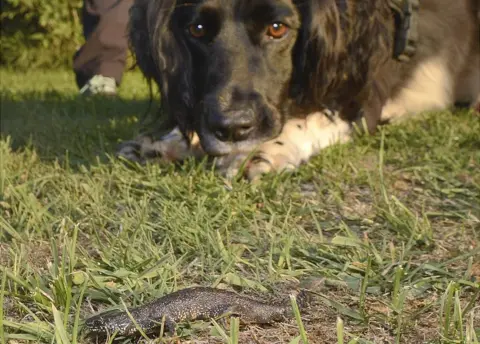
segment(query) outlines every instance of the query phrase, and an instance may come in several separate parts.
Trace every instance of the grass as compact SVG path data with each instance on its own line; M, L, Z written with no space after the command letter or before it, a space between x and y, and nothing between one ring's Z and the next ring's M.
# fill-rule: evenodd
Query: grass
M0 299L0 333L7 343L37 342L86 343L81 328L83 319L101 310L138 305L183 287L198 285L226 288L266 299L288 296L292 286L324 279L313 291L311 306L290 322L268 326L240 326L233 320L229 329L219 321L182 324L177 335L185 343L401 343L478 343L480 335L480 117L466 111L432 113L397 126L386 127L377 135L358 138L355 143L331 147L293 174L270 175L258 184L224 180L197 162L189 161L182 165L150 164L144 167L127 166L111 157L117 143L134 136L138 119L148 108L148 91L139 74L127 74L118 100L87 100L77 97L72 73L34 71L24 74L1 70L0 273L2 277Z

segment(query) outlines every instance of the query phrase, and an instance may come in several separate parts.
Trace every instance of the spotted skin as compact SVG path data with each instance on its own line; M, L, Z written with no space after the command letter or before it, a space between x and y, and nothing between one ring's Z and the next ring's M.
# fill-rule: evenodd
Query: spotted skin
M89 334L95 336L105 336L112 335L116 332L118 336L133 336L139 334L137 326L141 328L144 333L149 334L159 330L164 317L166 331L174 335L177 322L201 320L207 320L229 314L240 317L241 321L245 323L258 323L262 324L282 321L293 315L290 301L279 305L266 303L242 296L230 291L203 287L193 287L174 292L145 305L129 310L137 325L136 327L127 313L122 311L114 311L98 314L86 320L85 327ZM295 295L300 308L305 306L307 299L305 291L301 291Z

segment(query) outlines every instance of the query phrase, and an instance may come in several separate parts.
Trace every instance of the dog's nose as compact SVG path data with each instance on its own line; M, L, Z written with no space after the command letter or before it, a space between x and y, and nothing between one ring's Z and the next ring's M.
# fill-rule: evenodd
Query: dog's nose
M230 141L236 142L239 141L243 141L249 138L254 129L255 117L253 110L249 109L239 110L225 112L212 116L210 123L210 129L217 139L225 142Z

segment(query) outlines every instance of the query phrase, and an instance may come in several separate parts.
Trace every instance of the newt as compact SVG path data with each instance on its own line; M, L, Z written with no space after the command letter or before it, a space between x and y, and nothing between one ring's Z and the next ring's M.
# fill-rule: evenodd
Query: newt
M116 310L98 314L85 320L85 328L90 335L100 337L116 334L122 336L132 336L139 335L138 326L147 335L159 330L164 318L164 327L167 332L175 334L176 324L180 322L212 319L228 314L239 317L242 323L255 323L264 324L283 321L292 316L293 312L290 300L279 304L272 304L260 301L229 291L206 287L193 287L177 291L166 295L152 302L133 308L129 311L137 326L131 320L127 312ZM307 304L307 295L305 290L294 293L300 310Z

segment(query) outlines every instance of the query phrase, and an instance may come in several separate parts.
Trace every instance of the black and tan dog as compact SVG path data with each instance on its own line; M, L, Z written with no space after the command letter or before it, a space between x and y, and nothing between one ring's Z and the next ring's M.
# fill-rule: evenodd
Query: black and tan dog
M372 132L380 123L394 121L423 111L447 108L457 102L466 102L478 107L480 90L480 73L479 0L421 0L411 18L408 10L415 1L381 0L136 0L131 12L130 40L140 68L145 76L157 84L162 96L163 129L168 129L168 135L154 138L145 135L123 145L118 153L129 159L140 160L159 155L166 159L179 160L191 155L217 156L217 165L228 174L234 173L248 154L255 151L246 171L248 178L254 178L268 171L295 168L332 143L351 140L355 123L363 123ZM406 15L415 39L415 51L407 61L399 61L395 55L405 20L399 14ZM405 7L406 12L392 11L392 2Z

